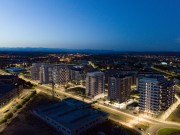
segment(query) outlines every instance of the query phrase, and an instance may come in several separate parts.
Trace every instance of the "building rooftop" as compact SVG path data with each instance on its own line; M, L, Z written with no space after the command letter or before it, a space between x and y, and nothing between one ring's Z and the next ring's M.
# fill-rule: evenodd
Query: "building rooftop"
M104 75L104 73L99 71L94 71L96 72L90 72L86 74L89 76L93 76Z
M125 75L119 74L115 74L110 76L111 77L117 78L121 78L132 77L129 75Z
M35 109L36 112L42 116L47 117L69 128L70 129L74 129L77 127L83 126L85 122L93 119L97 117L100 117L107 116L107 113L101 112L101 111L90 108L90 105L84 102L72 98L68 98L64 100L63 101L46 106L42 106L39 108Z
M22 72L27 70L23 68L22 68L6 68L7 71L12 72Z
M167 79L162 76L155 76L157 75L153 76L155 75L151 75L149 76L145 76L140 78L140 80L141 80L152 83L158 83L158 84L163 86L164 87L169 86L173 86L174 84L174 82Z
M1 80L6 79L10 79L17 78L19 76L13 75L0 75L0 78Z
M0 97L1 97L10 91L16 87L12 84L8 84L0 82Z

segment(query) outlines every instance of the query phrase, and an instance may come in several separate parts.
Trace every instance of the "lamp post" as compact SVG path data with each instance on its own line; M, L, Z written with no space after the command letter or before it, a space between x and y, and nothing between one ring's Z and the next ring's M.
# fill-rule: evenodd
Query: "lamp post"
M52 79L52 99L54 102L54 81Z
M16 91L17 89L18 97L20 96L20 92L18 86L17 88L18 84L17 83L14 84L15 86Z

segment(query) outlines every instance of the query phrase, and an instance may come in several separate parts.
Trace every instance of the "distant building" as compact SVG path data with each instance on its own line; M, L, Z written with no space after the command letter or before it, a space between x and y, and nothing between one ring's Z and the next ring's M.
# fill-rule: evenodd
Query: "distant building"
M86 79L86 96L91 98L95 98L95 99L103 96L104 94L105 78L104 73L98 71L96 72L91 72L87 74Z
M26 72L26 69L22 68L6 68L5 70L12 73L17 74L21 73L22 72Z
M42 64L43 63L33 63L30 69L31 77L32 80L40 80L40 68Z
M162 76L158 75L147 75L143 76L139 76L138 87L140 97L139 102L139 108L140 112L143 112L147 114L153 115L157 115L166 110L173 104L175 100L175 96L174 83L170 81L169 81Z
M90 105L81 101L72 98L68 98L60 102L48 105L45 105L33 110L33 113L44 121L48 124L55 128L60 134L67 135L79 135L81 134L88 129L93 127L98 124L103 122L107 119L108 115L108 114L101 111L90 108Z
M121 76L117 75L115 76L109 77L108 82L108 99L111 99L116 101L120 103L125 102L130 98L131 85L131 81L132 77L130 76Z
M162 65L168 65L167 62L161 62Z
M88 61L84 60L80 60L80 64L83 65L88 65Z

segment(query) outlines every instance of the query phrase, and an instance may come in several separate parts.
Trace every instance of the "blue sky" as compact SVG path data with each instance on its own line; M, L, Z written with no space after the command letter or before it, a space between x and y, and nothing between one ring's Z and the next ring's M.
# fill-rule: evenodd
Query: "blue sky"
M0 0L0 47L54 47L72 49L102 49L126 51L180 51L180 0Z

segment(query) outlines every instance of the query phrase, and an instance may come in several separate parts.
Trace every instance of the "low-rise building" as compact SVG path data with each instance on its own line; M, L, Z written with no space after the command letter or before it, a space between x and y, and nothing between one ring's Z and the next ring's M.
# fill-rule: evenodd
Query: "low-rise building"
M14 67L12 68L6 68L5 70L13 74L25 73L26 71L26 69L24 68L18 68Z
M18 76L16 75L0 75L0 82L11 83L15 84L16 83L18 82Z
M8 102L17 97L21 94L23 89L23 85L18 83L18 78L17 76L9 75L0 75L0 107L2 107L8 103Z
M79 135L88 129L98 124L103 122L107 119L108 115L108 114L101 111L90 108L90 105L81 101L72 98L68 98L60 102L49 105L45 105L33 110L34 114L53 127L61 134L66 135Z

